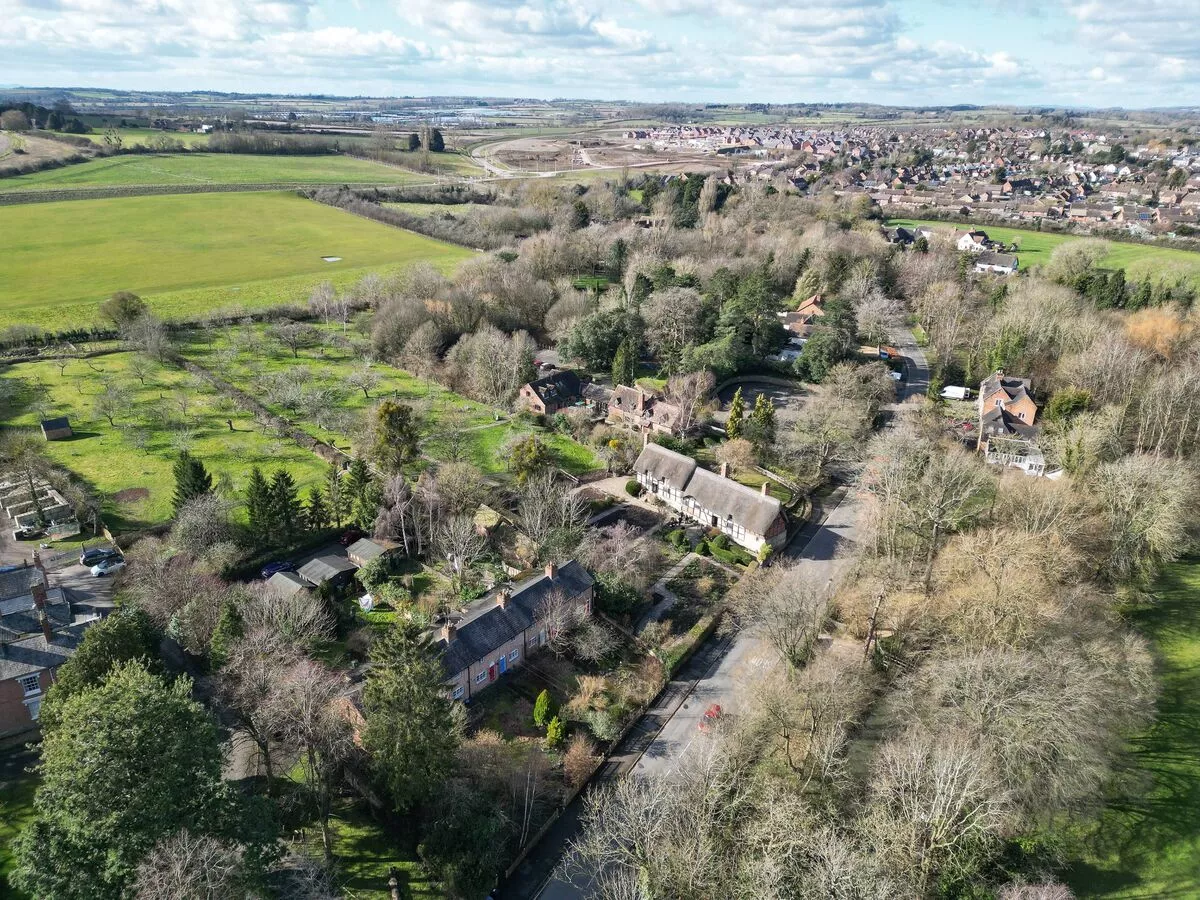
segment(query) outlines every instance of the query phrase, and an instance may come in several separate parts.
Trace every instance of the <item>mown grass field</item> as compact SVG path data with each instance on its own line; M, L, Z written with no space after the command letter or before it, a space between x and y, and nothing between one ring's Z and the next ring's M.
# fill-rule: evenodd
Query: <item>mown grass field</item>
M1074 866L1067 880L1079 897L1112 900L1146 900L1150 898L1200 898L1200 560L1171 566L1160 579L1155 589L1156 603L1132 613L1131 622L1149 640L1158 660L1160 691L1156 721L1133 741L1133 775L1145 781L1145 793L1110 803L1091 834L1092 852Z
M348 156L278 156L186 152L173 154L121 155L4 179L0 183L0 192L144 185L246 184L404 184L433 181L431 176Z
M237 494L245 488L251 468L257 464L269 473L280 467L288 469L302 489L323 482L327 467L316 455L273 433L263 434L252 417L187 372L150 362L144 386L130 368L135 354L120 353L69 362L62 375L52 360L9 365L1 377L19 382L5 394L13 399L2 414L3 429L27 429L40 436L37 425L42 417L68 415L75 437L44 444L49 458L89 483L102 499L105 521L115 533L136 530L166 522L172 516L173 464L183 440L219 482ZM115 417L115 428L94 408L107 380L124 387L131 398L126 412Z
M113 129L120 137L126 147L148 145L154 138L163 137L180 142L188 147L203 147L207 145L209 135L192 132L165 131L146 127L120 127ZM71 137L82 137L100 146L105 146L105 134L109 129L96 124L92 133L81 135L71 135Z
M1103 267L1112 270L1124 268L1129 280L1141 280L1148 277L1155 283L1162 279L1172 284L1180 278L1188 278L1200 290L1200 253L1177 249L1132 243L1109 242L1109 253L1100 261ZM1061 234L970 223L955 224L929 220L896 219L888 221L888 225L907 226L923 225L946 230L957 228L976 228L987 232L990 238L1019 245L1018 254L1021 269L1025 269L1044 264L1048 261L1054 249L1065 242L1085 239L1085 236Z
M313 284L320 280L351 281L372 269L428 262L448 272L473 251L360 218L287 192L173 195L73 201L0 207L0 231L6 239L0 307L0 326L26 322L52 330L97 322L99 302L117 290L130 290L147 297L153 310L165 318L197 316L232 306L259 308L283 302L305 301Z

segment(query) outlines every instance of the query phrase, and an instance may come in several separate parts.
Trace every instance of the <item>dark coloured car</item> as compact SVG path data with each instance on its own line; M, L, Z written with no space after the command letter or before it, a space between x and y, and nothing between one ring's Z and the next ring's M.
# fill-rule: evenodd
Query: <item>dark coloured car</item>
M282 572L295 572L297 567L293 562L287 561L277 561L266 564L261 570L261 575L263 579L268 579L275 574Z
M90 567L109 559L120 557L120 553L114 549L108 548L91 548L82 551L79 561L81 565Z
M339 539L339 544L346 547L364 537L364 532L357 528L349 528L343 533Z

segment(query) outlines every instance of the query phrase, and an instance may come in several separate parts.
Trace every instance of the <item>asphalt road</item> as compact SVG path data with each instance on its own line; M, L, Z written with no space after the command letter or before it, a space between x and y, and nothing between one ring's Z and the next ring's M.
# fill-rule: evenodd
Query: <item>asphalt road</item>
M699 733L698 722L710 704L718 703L725 714L736 715L740 685L753 683L757 672L771 661L759 640L738 631L731 636L716 635L687 663L621 745L592 784L602 784L629 773L654 774L668 770ZM582 900L590 895L586 878L550 875L580 827L581 801L573 803L509 881L494 895L500 900ZM856 513L855 498L841 487L829 497L829 511L819 510L817 524L802 530L781 556L790 556L819 577L834 578L845 563L843 558L853 543Z

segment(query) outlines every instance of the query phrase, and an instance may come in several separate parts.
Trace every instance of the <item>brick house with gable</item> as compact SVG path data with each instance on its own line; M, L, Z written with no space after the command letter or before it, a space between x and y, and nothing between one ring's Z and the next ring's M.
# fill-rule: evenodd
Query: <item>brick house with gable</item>
M574 605L581 619L591 617L594 579L577 561L572 560L559 567L552 563L547 565L544 573L509 587L502 588L473 605L460 620L443 625L435 638L434 647L441 651L448 693L452 699L467 701L525 662L527 657L550 642L555 624L548 620L547 604L561 600Z

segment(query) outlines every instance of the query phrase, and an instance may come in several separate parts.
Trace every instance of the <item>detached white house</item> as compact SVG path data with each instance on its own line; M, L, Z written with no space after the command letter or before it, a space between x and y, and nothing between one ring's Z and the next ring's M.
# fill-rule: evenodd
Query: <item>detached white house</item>
M1019 262L1017 256L1011 254L1007 254L990 251L983 251L977 255L974 264L975 272L1000 274L1005 276L1014 274L1018 271Z
M766 544L776 548L786 542L786 521L780 502L767 495L765 482L761 492L697 466L696 460L653 443L647 443L635 465L636 478L647 493L658 498L672 508L704 526L717 529L744 548L756 553Z

